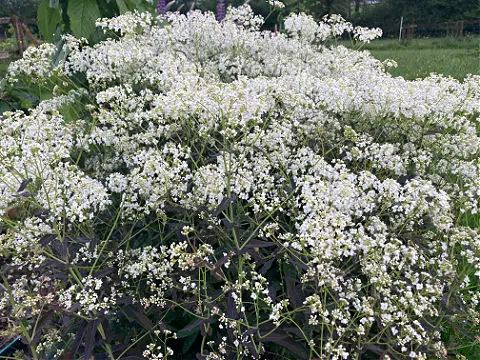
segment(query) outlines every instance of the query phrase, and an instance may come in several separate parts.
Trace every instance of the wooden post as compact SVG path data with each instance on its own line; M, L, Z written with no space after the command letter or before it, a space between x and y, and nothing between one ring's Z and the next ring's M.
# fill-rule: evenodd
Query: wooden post
M25 33L35 45L36 46L38 46L40 43L29 30L27 26L23 23L22 22L21 26L23 29Z
M399 40L400 42L402 38L403 24L403 17L402 15L400 25L399 36Z
M408 40L412 39L412 28L410 23L407 27L407 38Z
M15 35L17 42L19 54L21 56L23 56L23 53L26 48L26 47L23 30L21 27L18 17L16 15L12 15L11 20L15 33Z
M457 20L455 24L456 26L456 32L455 36L460 38L463 37L464 23L464 21L460 20L458 22Z
M456 36L456 23L454 22L448 22L448 27L449 31L448 32L448 36Z
M415 24L409 24L405 27L406 33L406 39L409 40L413 39L414 33L414 29L418 26Z
M355 13L357 13L357 15L360 11L360 0L355 0Z

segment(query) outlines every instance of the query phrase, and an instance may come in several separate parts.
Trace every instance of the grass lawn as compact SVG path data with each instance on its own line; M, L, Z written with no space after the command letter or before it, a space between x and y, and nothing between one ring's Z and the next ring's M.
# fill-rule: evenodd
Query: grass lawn
M389 71L395 76L402 76L406 79L411 80L428 76L432 72L446 75L450 75L457 79L462 80L469 74L480 74L480 37L460 39L447 38L429 39L415 39L401 42L391 39L377 40L365 46L364 49L370 51L373 56L380 60L393 59L398 63L398 67Z

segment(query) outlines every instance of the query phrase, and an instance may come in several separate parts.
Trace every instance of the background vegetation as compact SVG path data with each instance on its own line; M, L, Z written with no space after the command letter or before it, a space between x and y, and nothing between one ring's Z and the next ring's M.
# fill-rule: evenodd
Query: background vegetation
M459 20L471 20L480 18L480 2L473 0L285 0L285 7L281 12L283 16L292 11L298 12L302 11L312 15L318 19L327 14L336 13L340 14L348 20L367 26L397 26L403 15L405 23L435 23ZM54 25L62 24L62 31L75 30L80 20L86 20L94 15L109 16L134 9L154 11L156 0L55 0L0 0L0 17L9 16L14 13L23 18L36 17L38 6L42 11L38 13L40 20L51 19ZM216 11L217 0L182 0L170 1L166 1L170 9L184 12L195 9ZM253 0L249 2L255 12L268 16L272 9L265 0ZM245 2L242 0L226 0L226 5L237 6ZM78 11L75 17L70 17L74 10ZM71 28L72 19L74 24Z
M423 78L432 73L442 74L451 76L459 80L463 80L468 74L476 74L480 73L480 37L461 39L447 38L419 39L400 41L392 39L385 39L375 41L365 47L375 57L380 60L391 59L395 60L398 64L398 68L391 68L390 73L395 76L402 76L406 79L411 80L418 78Z
M480 18L480 2L473 0L381 0L369 5L365 2L358 13L353 14L355 21L364 25L384 27L395 26L399 25L401 16L404 16L404 23L439 23L448 21L463 20L471 20Z
M41 0L0 0L0 17L8 17L14 14L23 18L31 18L36 17L36 11L39 4Z

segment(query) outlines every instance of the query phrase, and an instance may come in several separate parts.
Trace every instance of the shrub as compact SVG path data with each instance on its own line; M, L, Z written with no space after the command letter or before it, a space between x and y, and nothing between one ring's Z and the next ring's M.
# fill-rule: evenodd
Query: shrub
M67 57L57 67L47 61L54 49L47 44L12 65L6 81L55 82L54 97L25 112L5 113L0 126L0 206L3 212L0 240L1 287L0 310L14 333L20 333L33 358L135 358L162 359L303 358L307 359L402 358L426 359L429 353L446 358L456 351L445 334L461 334L466 344L479 328L480 233L465 222L477 213L480 175L478 124L480 97L480 76L470 76L464 83L438 75L412 82L390 76L370 54L321 44L329 38L352 30L356 39L368 40L378 35L333 16L318 24L306 15L294 15L285 21L286 35L257 31L261 18L232 9L220 25L211 13L170 14L165 18L153 18L148 14L129 14L97 22L111 37L93 47L70 36L63 50Z

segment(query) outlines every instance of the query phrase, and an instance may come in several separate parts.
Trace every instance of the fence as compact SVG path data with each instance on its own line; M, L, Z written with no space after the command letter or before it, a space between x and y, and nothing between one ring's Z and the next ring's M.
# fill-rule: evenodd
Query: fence
M24 19L22 22L15 14L10 17L0 18L0 24L11 24L14 30L17 46L17 50L12 53L7 51L0 52L0 58L7 58L11 56L16 53L21 56L22 56L27 47L27 44L24 38L28 37L36 46L40 43L30 31L27 26L29 24L36 24L36 19Z
M478 20L463 20L447 22L435 24L406 24L402 26L402 30L401 39L412 39L415 37L435 37L450 36L460 38L464 37L467 34L475 34L480 35L480 19ZM382 29L385 37L399 37L400 26L397 27L386 27Z

